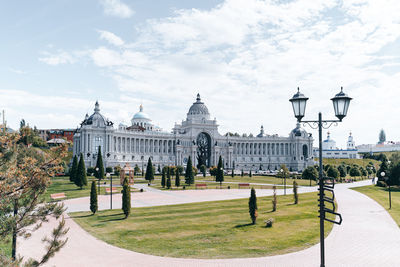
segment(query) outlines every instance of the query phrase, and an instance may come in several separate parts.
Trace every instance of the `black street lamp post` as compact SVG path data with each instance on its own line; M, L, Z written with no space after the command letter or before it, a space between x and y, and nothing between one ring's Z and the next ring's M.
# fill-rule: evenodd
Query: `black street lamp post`
M300 93L299 88L297 93L289 100L292 104L294 114L299 123L303 122L303 125L308 124L311 128L316 129L318 128L319 134L319 207L320 229L320 247L321 267L325 267L325 257L324 234L324 220L341 225L342 219L340 214L335 212L334 196L333 192L334 184L334 180L330 183L325 183L325 180L323 176L322 153L322 128L326 129L334 124L336 125L346 116L350 102L352 98L348 97L343 91L343 86L340 92L331 99L333 103L335 115L339 120L322 120L322 115L320 111L318 115L318 120L315 121L301 121L305 114L306 103L308 99L304 94ZM325 218L325 214L326 212L339 216L339 222ZM326 190L332 192L332 198L326 197L324 191ZM325 207L325 201L333 205L333 209L329 209Z

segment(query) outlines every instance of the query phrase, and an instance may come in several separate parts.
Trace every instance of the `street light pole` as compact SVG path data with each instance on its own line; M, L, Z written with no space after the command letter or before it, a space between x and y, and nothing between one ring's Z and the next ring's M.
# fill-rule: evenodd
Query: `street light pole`
M96 170L96 175L98 175L98 194L100 194L100 177L98 173L99 169L97 166L95 170Z
M389 188L389 209L391 209L391 189L390 184L389 177L387 177L384 176L387 174L385 172L381 172L381 177L385 177L386 178L383 179L386 181L386 182Z
M323 174L322 153L322 116L321 112L319 112L318 117L318 121L319 143L319 206L320 228L320 251L321 263L321 267L325 267L325 255L324 234L324 229L325 211L325 207L323 199L324 197L324 181Z
M311 128L316 129L318 128L319 140L319 207L320 229L320 249L321 267L325 267L325 256L324 233L324 220L340 225L342 221L342 218L340 214L335 212L334 191L333 193L334 184L334 180L330 183L325 183L325 179L323 176L322 151L322 128L328 128L334 124L337 125L347 114L347 113L351 98L346 95L341 87L341 92L337 94L331 99L333 103L335 115L339 120L322 120L322 113L319 112L317 121L301 121L305 113L306 103L308 99L300 92L298 87L298 92L289 100L292 104L293 110L298 123L303 122L303 125L308 124ZM327 212L339 217L339 222L326 218L325 213ZM329 191L334 195L330 198L325 195L325 190ZM325 201L332 204L333 208L331 209L326 208Z

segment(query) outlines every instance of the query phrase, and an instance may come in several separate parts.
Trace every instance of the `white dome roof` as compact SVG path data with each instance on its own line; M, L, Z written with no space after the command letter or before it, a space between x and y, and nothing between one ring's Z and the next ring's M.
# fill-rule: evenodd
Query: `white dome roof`
M143 107L144 106L140 105L139 113L138 111L135 115L134 113L133 120L138 119L150 120L150 118L147 114L143 112Z
M198 119L202 118L207 119L209 119L210 115L208 109L204 103L202 102L201 101L200 94L197 94L196 102L193 103L189 110L187 114L187 118L189 118L194 119L192 118Z

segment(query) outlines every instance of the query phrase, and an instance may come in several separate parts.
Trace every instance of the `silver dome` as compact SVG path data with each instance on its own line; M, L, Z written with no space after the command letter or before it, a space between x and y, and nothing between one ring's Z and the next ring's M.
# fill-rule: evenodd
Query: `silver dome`
M202 102L201 101L200 94L197 94L196 102L194 102L192 106L190 108L188 114L187 112L188 117L199 117L198 115L200 115L200 117L206 117L204 118L208 119L210 114L209 113L208 109L204 103Z

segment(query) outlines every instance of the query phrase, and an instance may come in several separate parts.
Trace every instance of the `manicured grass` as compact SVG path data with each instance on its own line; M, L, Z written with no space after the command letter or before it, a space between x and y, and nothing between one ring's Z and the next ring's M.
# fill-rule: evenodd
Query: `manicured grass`
M46 192L45 197L46 201L50 201L50 195L56 193L60 193L64 192L66 196L66 199L76 198L83 197L88 197L90 194L90 189L91 183L94 179L96 182L96 188L98 188L97 179L92 176L88 177L88 185L83 187L82 190L73 183L69 181L69 177L62 176L60 177L55 177L51 178L51 184L48 188ZM113 185L119 185L119 177L113 177ZM105 187L101 186L100 189L100 194L105 194ZM105 179L100 184L104 186L104 181L109 187L109 180ZM132 188L131 192L139 191Z
M222 183L222 185L221 186L219 182L210 182L198 181L194 184L188 185L184 183L179 187L175 187L174 184L175 181L173 179L172 183L172 187L169 189L165 188L167 187L162 187L159 181L154 182L153 180L151 187L162 190L194 190L199 189L197 190L208 189L248 189L254 187L252 188L259 189L272 189L273 187L274 186L266 185L255 185L243 186L239 187L238 184L234 183ZM201 188L203 187L196 188L196 187L195 184L207 184L207 188ZM277 186L277 189L282 189L283 187L281 186ZM287 188L293 187L291 186L287 186ZM182 187L185 186L185 189Z
M0 254L2 254L8 257L11 257L11 235L10 235L4 240L0 240Z
M253 177L246 176L240 177L242 176L236 176L232 178L231 176L225 175L224 177L224 181L227 182L253 183L261 183L270 184L283 185L283 178L279 178L272 176L251 176ZM291 186L293 185L293 181L296 181L298 185L303 186L309 186L309 180L296 179L286 178L286 184L287 186ZM198 183L202 180L214 180L215 178L211 176L203 178L204 177L197 177L195 178ZM311 181L312 186L316 185L316 181Z
M362 193L368 196L373 199L386 209L397 223L400 227L400 188L398 187L392 187L391 189L391 193L392 207L393 208L389 209L389 199L388 188L379 187L377 186L372 185L368 186L353 188L352 189Z
M379 167L381 162L373 159L339 159L327 158L323 158L323 164L325 165L330 164L328 165L333 165L337 166L342 164L343 163L350 165L356 164L360 166L366 167L369 163L370 162L372 162L377 170ZM317 165L318 159L318 158L315 158L316 163Z
M256 225L252 225L248 210L248 199L196 203L166 206L135 208L131 210L131 216L127 219L123 219L124 215L118 210L101 211L92 216L89 212L79 212L70 214L78 224L91 234L100 239L110 244L127 249L143 253L162 256L192 258L224 258L255 257L280 254L297 251L318 243L319 237L319 220L317 216L317 193L308 193L299 195L299 205L293 205L293 196L278 196L278 207L276 212L271 211L271 197L258 198L258 217ZM272 228L265 228L264 219L274 218L275 222ZM326 236L330 231L333 225L326 222Z

